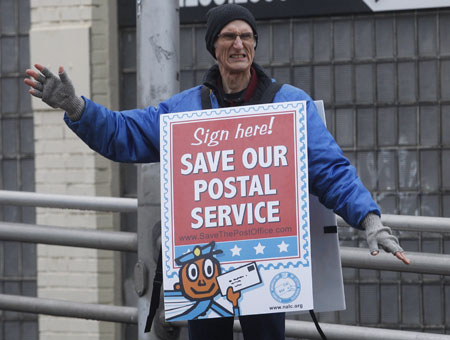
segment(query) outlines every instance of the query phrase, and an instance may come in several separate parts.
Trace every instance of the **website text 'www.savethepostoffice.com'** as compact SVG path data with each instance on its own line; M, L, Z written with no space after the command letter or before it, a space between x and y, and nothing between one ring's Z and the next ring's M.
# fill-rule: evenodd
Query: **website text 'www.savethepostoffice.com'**
M221 230L216 231L207 233L208 232L201 232L197 234L186 235L182 235L179 237L179 241L200 241L221 240L229 238L240 237L249 237L254 236L259 238L265 235L268 237L273 234L292 233L292 227L278 227L274 228L260 227L255 228L245 229L246 230L236 229L231 231Z

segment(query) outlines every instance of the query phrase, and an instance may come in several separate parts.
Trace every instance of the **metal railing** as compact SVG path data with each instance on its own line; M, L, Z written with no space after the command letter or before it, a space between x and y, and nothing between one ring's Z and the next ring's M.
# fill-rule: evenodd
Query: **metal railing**
M99 249L121 251L137 252L137 233L125 232L106 231L71 228L26 224L7 222L0 222L0 240L37 243L53 245L68 246Z
M70 195L47 194L30 192L0 190L0 205L15 205L39 207L88 210L116 212L136 212L138 205L137 199L131 198L93 197ZM450 233L450 218L401 215L382 214L382 222L396 230L422 232ZM349 226L341 217L337 216L338 226Z
M7 222L0 222L0 239L6 241L14 241L89 248L119 251L137 252L137 234L129 232L122 232L91 230L26 224ZM411 264L406 266L401 262L397 260L390 254L382 252L375 257L370 255L367 249L351 247L340 247L342 267L366 269L389 270L403 272L410 272L427 274L450 275L450 255L408 252L408 256L411 260Z
M137 233L93 230L82 228L71 228L7 222L0 222L0 240L24 242L99 249L107 250L137 252ZM131 307L95 304L73 302L69 301L0 294L0 309L5 310L61 316L94 320L138 324L138 313L137 308ZM137 199L101 197L74 196L0 190L0 205L11 205L99 211L110 212L137 212Z
M426 340L448 340L450 336L446 335L414 332L410 331L396 330L357 326L353 326L325 323L320 323L321 327L328 339L339 340ZM322 339L317 331L315 325L311 322L295 320L286 320L285 329L286 337L298 337L310 339ZM242 330L239 321L235 319L233 327L234 331L241 332ZM187 327L187 322L183 321L170 323L173 325L180 327Z
M97 211L118 212L136 212L138 205L137 199L127 198L101 197L96 197L69 195L48 194L31 192L12 191L0 190L0 205L14 205L40 207L44 207L68 209L93 210Z
M383 214L381 217L382 222L393 229L402 231L419 232L427 232L446 233L450 233L450 218L436 217L415 216L405 215L399 215ZM338 226L348 226L348 224L339 216L337 216Z
M137 324L138 322L138 315L137 308L131 307L118 306L83 303L52 299L0 294L0 309L8 310L12 311L33 313L76 318L89 319L93 320Z
M5 222L0 222L0 240L27 242L133 252L137 251L137 233L92 230ZM0 294L0 309L21 312L27 312L94 320L138 324L138 308L130 307L93 304ZM408 266L404 265L390 254L382 253L375 257L371 256L367 250L351 247L341 247L341 259L343 267L399 271L429 274L450 275L450 255L407 252L412 263ZM17 192L0 190L0 205L13 205L120 212L137 212L137 199L121 198L72 196ZM406 339L449 340L450 336L435 334L322 323L322 327L329 339L370 339L399 340ZM382 221L394 229L409 231L418 231L450 233L450 218L421 217L413 216L383 215ZM286 336L320 339L312 322L286 320ZM342 219L338 218L339 226L347 225ZM240 325L236 321L235 330L240 331ZM187 323L180 322L173 325L183 326Z

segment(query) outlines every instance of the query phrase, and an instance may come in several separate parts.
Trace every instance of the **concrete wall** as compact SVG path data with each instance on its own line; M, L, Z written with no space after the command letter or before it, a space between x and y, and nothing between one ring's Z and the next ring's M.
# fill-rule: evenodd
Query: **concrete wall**
M73 81L77 93L113 109L118 107L117 16L116 1L98 0L31 0L31 17L30 46L31 64L40 63L49 67L53 72L57 72L59 65L63 65ZM39 100L33 100L35 144L36 179L36 192L96 196L118 196L118 166L96 154L81 142L63 123L63 112L49 108ZM37 253L38 259L38 296L82 302L108 304L120 304L120 255L112 252L78 248L39 245ZM119 339L120 326L111 323L39 316L40 340L73 339ZM118 216L114 214L39 208L36 213L37 224L112 230L118 228Z

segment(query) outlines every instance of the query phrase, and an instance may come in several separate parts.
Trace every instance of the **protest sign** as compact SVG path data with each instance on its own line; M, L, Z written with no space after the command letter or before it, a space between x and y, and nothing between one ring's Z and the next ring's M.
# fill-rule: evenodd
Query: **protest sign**
M308 310L313 309L309 222L306 102L302 101L178 113L161 115L161 212L165 310L167 321L191 319Z

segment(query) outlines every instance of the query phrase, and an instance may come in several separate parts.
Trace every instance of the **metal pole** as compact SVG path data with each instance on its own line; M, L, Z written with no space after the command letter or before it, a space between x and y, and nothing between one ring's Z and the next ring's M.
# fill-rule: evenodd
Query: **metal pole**
M450 275L450 255L408 252L407 255L411 261L411 265L406 265L391 254L381 251L378 255L374 256L370 255L369 250L365 248L341 247L341 259L343 267L348 267L370 269L384 270L405 272L423 273L441 275Z
M405 231L424 232L450 233L450 218L438 217L415 216L411 215L399 215L383 214L381 217L382 222L393 229ZM350 226L339 216L337 216L338 226Z
M117 232L57 227L6 222L0 222L0 240L37 243L111 250L136 252L138 245L137 233L127 232ZM411 265L405 265L390 254L382 252L376 256L371 256L366 248L341 247L341 258L343 267L349 267L367 269L390 270L402 272L409 272L442 275L450 275L450 255L408 252L408 256L411 260ZM159 248L159 244L153 244L159 235L159 212L154 207L145 210L154 228L148 237L152 240L154 258ZM154 189L149 193L153 202L159 199L159 192L158 187L159 175L157 164L148 167L150 173L145 175L151 180Z
M41 207L87 210L120 212L135 212L137 209L137 200L130 198L98 197L68 195L46 194L31 192L10 191L0 190L0 205L13 205Z
M329 340L410 340L450 340L450 335L446 335L426 333L407 331L386 329L336 324L324 323L320 323L322 329ZM286 336L295 338L322 339L315 326L312 322L293 320L286 320ZM233 328L235 332L242 332L241 326L238 320L234 320ZM170 323L174 326L181 327L187 327L187 322L183 321Z
M427 232L450 233L450 218L438 217L415 216L401 215L395 215L387 214L382 216L382 222L387 225L397 230Z
M321 328L329 340L404 340L450 340L450 336L446 335L406 331L357 326L353 326L325 323L320 323ZM286 320L286 337L293 337L313 339L321 339L321 338L313 323L304 321L290 320Z
M0 309L5 310L21 312L36 313L67 317L136 324L138 319L137 309L130 307L91 304L49 299L0 294ZM329 339L340 340L408 340L412 339L421 340L450 340L450 335L445 335L435 334L365 327L321 323L322 328ZM293 320L286 320L286 336L293 337L307 337L311 339L321 339L313 323L309 322ZM237 319L234 323L234 330L240 332L241 328ZM186 322L171 323L172 326L182 327L186 326Z
M117 306L81 303L68 301L13 295L0 294L0 310L7 310L11 311L44 314L56 316L61 316L75 318L87 319L103 321L137 324L137 309L132 307Z
M179 17L178 12L179 0L137 0L137 75L138 107L156 106L179 91ZM159 246L156 241L160 234L160 190L159 163L139 166L138 173L138 262L135 268L135 274L136 290L140 296L138 303L139 322L138 327L138 340L168 339L178 339L178 332L171 327L164 327L155 316L151 333L144 333L145 324L148 313L153 285L152 286ZM146 281L147 275L149 279L147 285Z
M137 234L129 232L121 232L68 228L58 227L5 222L0 222L0 240L36 243L89 248L122 251L137 252Z
M43 193L0 190L0 205L14 205L40 207L102 211L121 212L135 212L138 206L137 199L131 198L97 197L70 195L48 194ZM405 231L424 232L450 233L450 218L406 215L400 215L382 214L382 222L394 229ZM341 217L337 216L338 226L349 226Z

